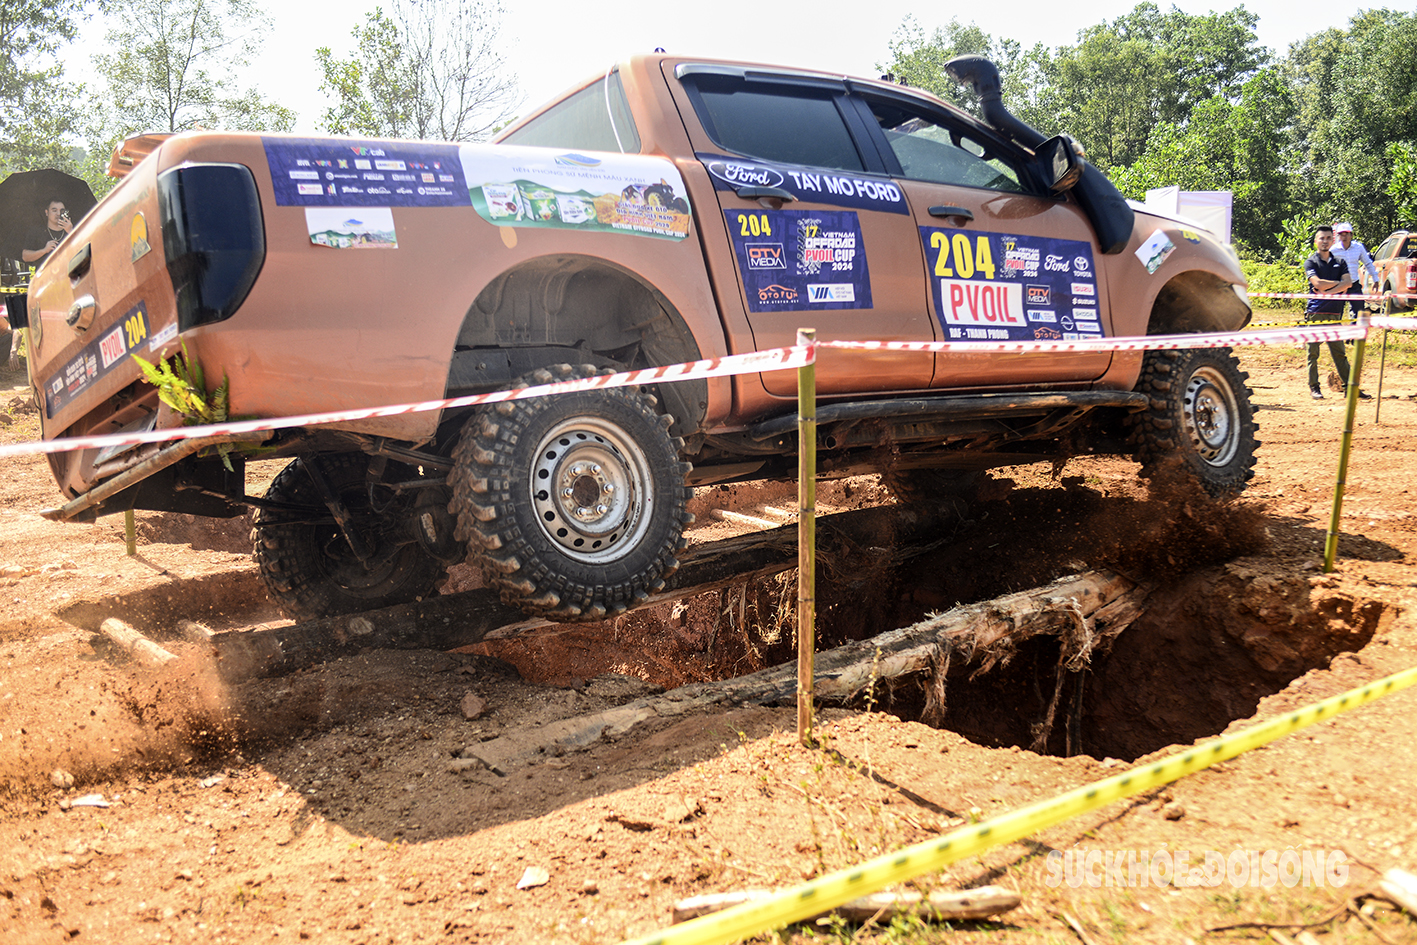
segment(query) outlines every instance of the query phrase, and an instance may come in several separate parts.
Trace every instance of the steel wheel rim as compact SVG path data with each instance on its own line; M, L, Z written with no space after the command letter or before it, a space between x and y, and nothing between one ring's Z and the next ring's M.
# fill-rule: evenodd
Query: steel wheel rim
M1234 391L1222 372L1212 366L1203 366L1192 374L1187 384L1183 405L1183 419L1187 437L1200 459L1210 466L1222 467L1234 458L1239 448L1239 406Z
M618 425L599 418L579 417L557 424L540 440L530 472L530 493L538 526L562 553L577 561L599 565L615 561L631 553L645 533L652 518L652 472L648 458L637 442Z

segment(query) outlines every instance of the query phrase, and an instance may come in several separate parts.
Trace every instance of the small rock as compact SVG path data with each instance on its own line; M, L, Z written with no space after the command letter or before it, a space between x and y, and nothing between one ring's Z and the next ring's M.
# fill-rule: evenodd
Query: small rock
M210 788L224 781L225 777L221 775L215 775L199 781L199 785L203 788Z
M468 691L462 699L460 705L463 716L469 721L479 719L486 713L486 701L474 693Z
M539 867L527 867L523 875L517 884L517 889L525 889L542 886L549 882L549 874L546 870Z
M1166 804L1162 808L1162 814L1166 820L1175 821L1182 819L1185 815L1185 811L1181 804L1175 800Z
M0 569L0 577L12 578L13 577L20 577L25 574L25 570L22 566L14 565L10 565Z
M588 879L583 882L580 891L582 895L593 895L598 894L599 890L598 884L594 880Z
M371 635L374 631L374 627L371 621L366 618L361 616L352 618L347 625L349 633L354 636L366 636Z
M62 769L56 769L50 773L50 779L54 786L61 789L67 789L72 788L75 782L74 778L72 774Z
M90 794L73 799L70 804L74 807L87 807L106 808L110 807L110 803L104 799L103 794Z

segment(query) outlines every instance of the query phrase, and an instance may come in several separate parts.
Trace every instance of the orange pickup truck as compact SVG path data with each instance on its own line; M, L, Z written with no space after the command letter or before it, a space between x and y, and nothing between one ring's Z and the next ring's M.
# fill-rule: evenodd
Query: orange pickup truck
M1130 206L1066 135L1048 138L1004 109L993 64L963 56L948 68L982 98L982 118L897 84L779 67L658 55L634 57L541 108L488 145L210 132L136 140L113 157L122 182L80 223L8 308L15 324L27 325L31 376L47 439L178 426L185 418L164 404L137 364L186 351L213 384L225 376L230 417L279 417L484 392L596 372L664 365L791 344L799 327L815 327L819 339L982 342L1001 339L1084 339L1242 329L1251 316L1235 253L1193 225ZM79 520L136 507L232 517L255 506L254 549L268 589L291 615L328 615L410 600L432 592L449 564L473 554L507 601L556 620L592 620L636 606L677 566L691 486L796 475L795 376L780 371L290 429L218 456L213 439L55 454L52 468L66 501L50 517ZM1171 466L1217 495L1240 491L1252 474L1256 430L1244 377L1229 351L990 353L955 349L941 353L823 350L817 368L820 477L878 472L904 497L929 500L967 491L987 468L1102 453L1136 456L1149 474ZM292 459L262 497L245 494L242 456L258 446L262 456Z

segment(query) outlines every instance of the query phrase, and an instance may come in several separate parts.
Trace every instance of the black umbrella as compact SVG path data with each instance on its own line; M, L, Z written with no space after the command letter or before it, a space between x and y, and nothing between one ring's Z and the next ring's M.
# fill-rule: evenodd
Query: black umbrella
M44 223L43 211L49 200L56 199L63 201L75 225L97 202L88 184L83 180L53 169L41 169L10 174L0 185L0 259L19 259L26 234Z

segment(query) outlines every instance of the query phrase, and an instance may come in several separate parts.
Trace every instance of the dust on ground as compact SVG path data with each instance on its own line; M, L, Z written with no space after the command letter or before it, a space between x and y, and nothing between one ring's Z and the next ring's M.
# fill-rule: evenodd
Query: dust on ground
M997 471L998 485L924 552L906 557L886 533L862 547L824 547L818 590L823 646L909 624L930 612L1028 587L1089 567L1108 567L1155 586L1144 616L1062 690L1068 714L1039 754L1028 749L1057 682L1057 646L1034 640L994 673L951 672L943 728L920 725L921 685L883 682L859 706L820 713L821 749L797 744L794 706L737 707L645 722L618 736L496 770L468 759L492 739L534 742L549 724L628 703L665 688L740 674L792 660L795 587L790 580L760 582L587 625L552 627L455 653L370 651L281 678L225 684L179 641L163 642L184 659L159 675L125 664L92 638L98 621L116 614L159 637L187 618L218 628L279 621L250 561L245 522L138 513L138 557L126 557L121 515L86 525L54 525L36 514L58 500L43 458L4 459L0 499L0 923L6 942L236 940L341 942L610 942L665 926L674 900L703 893L788 885L1088 782L1417 664L1417 524L1412 489L1417 369L1387 368L1380 425L1363 405L1348 479L1337 572L1319 569L1343 417L1341 400L1311 401L1295 351L1245 352L1264 443L1255 483L1233 508L1152 492L1125 460L1072 461L1056 479L1045 466ZM1024 904L993 922L955 923L920 940L1074 942L1065 912L1096 942L1259 941L1261 930L1204 931L1243 922L1315 922L1373 884L1378 870L1417 865L1417 696L1409 690L1180 781L971 859L918 883L925 888L998 883L1021 891ZM1287 887L1050 885L1047 852L1059 850L1229 852L1291 849L1346 858L1346 883ZM793 520L793 485L700 489L693 540L704 541ZM1323 942L1417 942L1417 921L1377 906L1365 923L1351 916L1310 930ZM20 376L0 375L1 439L24 440L38 433ZM822 512L891 502L874 478L821 485ZM804 926L781 937L886 942L898 929ZM448 590L477 586L476 573L455 568ZM518 889L529 868L545 870L545 883Z

